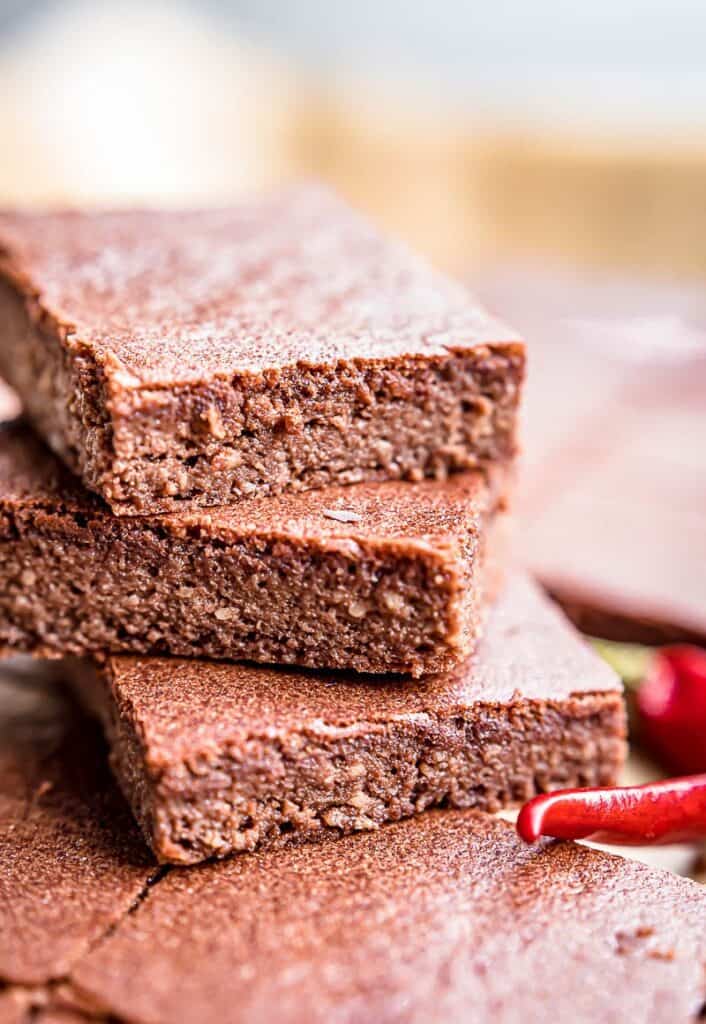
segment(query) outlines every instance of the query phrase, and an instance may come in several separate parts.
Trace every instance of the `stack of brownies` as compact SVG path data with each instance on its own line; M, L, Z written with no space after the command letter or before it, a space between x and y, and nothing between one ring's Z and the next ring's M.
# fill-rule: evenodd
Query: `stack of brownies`
M522 341L476 306L466 291L378 232L323 188L301 187L225 212L0 215L0 371L23 401L26 420L5 424L0 437L0 647L49 657L68 656L67 671L82 702L104 723L113 771L157 860L176 864L379 826L438 805L495 810L557 786L612 783L624 757L624 712L619 683L528 579L505 570L504 551L525 357Z

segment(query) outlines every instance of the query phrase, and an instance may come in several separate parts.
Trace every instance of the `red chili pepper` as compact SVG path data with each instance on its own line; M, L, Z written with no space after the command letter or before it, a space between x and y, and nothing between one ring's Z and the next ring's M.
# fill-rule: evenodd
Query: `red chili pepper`
M706 775L697 775L630 787L568 789L538 796L522 807L517 822L517 831L526 842L531 843L543 836L565 839L587 839L623 845L648 845L698 841L706 838Z
M664 648L655 655L647 675L637 691L637 706L641 725L640 736L645 745L668 771L683 774L706 771L706 650L684 645Z

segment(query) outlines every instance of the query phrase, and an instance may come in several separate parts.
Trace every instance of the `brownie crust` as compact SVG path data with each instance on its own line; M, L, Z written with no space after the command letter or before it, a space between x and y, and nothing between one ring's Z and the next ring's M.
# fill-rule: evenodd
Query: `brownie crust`
M625 713L619 681L527 579L515 578L509 584L492 613L476 658L453 672L427 678L412 687L400 681L317 676L244 666L161 659L110 658L96 669L83 662L70 664L70 676L85 705L101 718L110 742L112 767L158 860L190 864L217 855L316 837L321 832L345 833L379 826L438 805L496 810L556 787L614 783L625 754Z
M471 652L484 623L486 605L494 589L507 480L504 472L456 474L447 481L383 482L245 502L230 508L158 517L114 517L100 499L90 494L20 423L0 427L0 647L51 656L107 651L238 659L372 672L407 672L414 675L451 668Z
M524 347L518 336L480 310L463 287L442 277L403 247L385 239L324 188L304 187L224 212L0 214L0 306L3 325L0 370L17 391L34 426L88 487L102 495L116 514L140 514L231 503L244 497L385 479L434 477L511 458L516 448L516 416L524 370Z

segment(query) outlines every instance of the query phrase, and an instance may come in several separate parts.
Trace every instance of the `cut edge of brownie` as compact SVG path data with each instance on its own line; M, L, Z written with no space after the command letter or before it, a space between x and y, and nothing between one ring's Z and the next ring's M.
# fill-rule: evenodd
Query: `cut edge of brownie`
M52 657L102 652L246 659L266 663L418 675L450 669L472 650L498 586L508 482L506 473L458 475L447 483L366 485L362 493L353 488L347 508L360 509L351 524L335 521L343 490L317 492L316 499L287 499L286 506L261 502L245 515L115 518L71 482L32 489L34 479L49 479L57 463L43 452L37 469L25 466L21 426L13 438L8 439L8 499L0 498L0 551L3 555L0 584L0 648Z
M112 459L112 427L105 402L109 389L105 371L90 348L69 333L69 327L56 321L41 304L40 295L29 280L11 272L11 266L0 248L0 308L3 312L3 334L0 349L0 368L3 376L20 396L24 414L49 446L91 487L87 474L91 473L91 467Z
M511 460L517 450L516 419L524 373L524 344L518 340L455 347L451 338L443 354L340 360L331 366L289 365L271 374L237 374L168 387L137 382L108 351L98 354L45 311L29 282L21 295L4 259L0 259L0 300L5 324L0 369L22 398L27 416L57 454L121 516L226 504L251 496L386 479L419 479Z
M60 528L40 538L22 538L13 545L19 583L0 602L0 648L8 653L25 652L52 658L101 652L244 659L263 663L418 676L451 668L472 649L486 614L482 565L464 566L461 552L409 548L400 556L385 548L359 551L354 561L342 542L323 551L315 546L276 541L267 545L277 553L268 559L262 545L245 541L220 548L208 540L196 545L176 542L161 568L163 596L140 606L138 584L120 586L93 600L76 567L72 579L62 574L60 562L49 563L50 551L31 558L31 548L49 549L59 538ZM194 571L211 566L207 588L196 580L170 601L172 574L177 582L179 558ZM262 593L235 596L240 578L262 581ZM35 591L40 580L52 585L53 604L42 605ZM301 572L302 582L293 584L277 569L279 563ZM87 577L93 578L94 562L106 553L83 554ZM325 602L341 588L341 574L345 574L345 599L342 604ZM158 557L141 567L145 575L162 560ZM159 536L150 545L156 549L169 545ZM40 529L46 516L34 515ZM348 565L356 565L349 580ZM76 550L77 565L83 552Z
M130 702L116 692L112 658L101 662L69 661L67 676L86 708L101 720L109 742L111 766L156 857L163 863L194 864L210 857L309 840L326 831L341 834L376 828L434 807L473 808L494 812L555 788L614 784L626 755L626 718L622 691L582 691L562 700L515 699L508 703L480 701L452 712L431 711L342 725L321 721L305 723L293 736L262 728L231 744L224 742L169 760L154 753Z

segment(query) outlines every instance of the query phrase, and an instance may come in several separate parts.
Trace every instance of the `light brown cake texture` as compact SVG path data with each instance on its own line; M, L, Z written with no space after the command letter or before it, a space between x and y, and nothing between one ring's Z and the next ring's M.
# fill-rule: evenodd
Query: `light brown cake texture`
M509 459L516 449L515 424L524 367L524 347L517 335L481 310L463 286L440 276L402 246L386 239L324 188L306 185L225 211L0 214L0 371L17 391L34 426L90 488L102 495L116 514L174 511L185 506L228 504L243 497L374 480L435 476Z
M446 481L380 482L244 502L230 508L158 517L114 517L100 499L90 493L19 423L0 427L0 647L51 656L106 651L239 659L373 672L408 672L414 675L451 668L471 651L479 634L499 570L499 510L503 507L507 475L501 470L456 474Z
M419 683L296 673L246 666L166 659L111 658L97 671L79 662L69 669L83 702L102 719L110 743L112 767L157 858L164 862L193 863L212 856L315 837L321 831L340 833L373 828L437 805L495 810L553 787L614 783L625 754L625 715L619 680L527 579L513 578L492 612L476 658L450 673L426 677Z
M437 811L372 832L247 855L192 868L156 872L107 773L104 755L89 724L63 698L60 690L25 673L13 681L4 665L0 674L0 892L0 1020L15 1024L65 1024L101 1020L119 1024L270 1024L274 1016L284 1024L357 1024L361 1021L420 1024L466 1020L486 1024L545 1023L550 1017L584 1024L656 1024L698 1021L706 998L706 889L692 882L567 842L523 846L509 825L474 811Z

